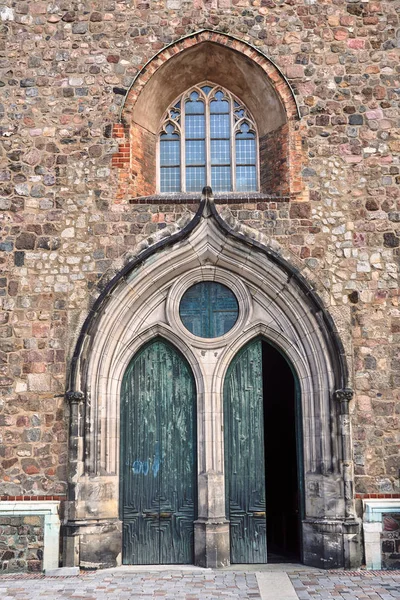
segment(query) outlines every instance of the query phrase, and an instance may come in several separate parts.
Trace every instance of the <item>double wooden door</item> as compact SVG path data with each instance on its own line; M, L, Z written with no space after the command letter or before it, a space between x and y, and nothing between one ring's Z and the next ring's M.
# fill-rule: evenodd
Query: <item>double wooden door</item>
M193 527L196 511L196 447L195 418L196 400L194 379L189 364L172 346L162 339L157 339L139 351L128 366L122 382L121 402L121 507L123 526L123 564L193 564Z

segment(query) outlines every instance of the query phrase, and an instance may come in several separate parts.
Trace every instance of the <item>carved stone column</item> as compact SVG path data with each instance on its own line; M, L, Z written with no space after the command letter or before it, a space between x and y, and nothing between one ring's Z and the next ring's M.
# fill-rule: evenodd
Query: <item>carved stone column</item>
M199 445L199 463L200 473L198 479L198 518L194 525L195 547L195 564L202 567L213 568L223 567L229 565L230 558L229 537L229 524L225 515L225 485L223 467L223 432L222 421L223 409L222 404L223 400L221 395L208 392L204 394L204 409L200 411L202 438Z
M353 465L349 404L353 397L353 390L349 388L344 388L335 391L334 397L340 404L340 430L342 445L342 468L344 487L345 519L343 523L343 540L344 566L347 568L358 568L361 562L360 539L360 527L355 515L354 498L354 479L353 474L354 470Z
M354 494L353 471L353 465L352 452L349 404L353 396L353 390L349 388L335 390L335 398L340 404L340 429L342 444L342 463L344 486L345 514L346 519L354 519L355 515L354 508Z
M349 388L346 388L335 391L335 398L340 404L340 429L342 444L342 463L344 484L345 514L346 518L354 519L354 494L353 471L353 466L350 421L349 404L353 396L353 390Z
M83 446L82 415L85 397L83 392L79 391L68 391L65 396L70 406L69 436L68 493L68 500L66 510L66 515L68 522L74 520L76 503L76 486L82 466L82 450ZM63 558L64 566L79 566L79 538L78 531L67 524L64 528L64 545Z
M83 438L82 422L82 416L83 402L85 398L84 393L80 391L68 391L66 394L66 398L69 403L70 407L69 438L69 480L72 481L76 480L77 476L80 474L78 464L82 458L80 450L82 450L80 442Z

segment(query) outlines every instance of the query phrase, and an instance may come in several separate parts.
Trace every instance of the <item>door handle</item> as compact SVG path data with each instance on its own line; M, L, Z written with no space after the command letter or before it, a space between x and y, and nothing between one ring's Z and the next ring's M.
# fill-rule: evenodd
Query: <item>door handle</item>
M144 514L145 518L159 518L159 513L146 513Z
M172 512L160 512L160 519L164 519L171 518L173 514Z
M264 511L252 511L252 515L255 517L261 518L266 516L266 512Z

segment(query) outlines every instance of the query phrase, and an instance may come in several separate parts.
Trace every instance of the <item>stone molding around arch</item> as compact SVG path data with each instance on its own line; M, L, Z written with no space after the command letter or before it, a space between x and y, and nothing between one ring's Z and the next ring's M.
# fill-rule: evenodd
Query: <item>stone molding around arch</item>
M164 337L186 356L194 374L198 396L198 520L195 525L195 563L204 566L223 566L229 562L229 529L225 516L223 418L223 378L233 356L248 340L261 335L274 344L286 355L296 372L301 390L304 468L303 561L310 566L329 567L354 567L359 559L358 544L358 524L354 517L350 430L345 403L337 401L344 395L350 399L347 367L341 343L331 318L318 297L304 278L276 252L230 227L221 217L205 189L206 194L193 220L181 231L145 250L112 280L92 309L79 338L71 372L70 391L71 404L69 500L66 552L68 564L108 566L119 564L121 548L121 522L118 517L119 461L119 391L124 372L132 357L144 343L158 336ZM208 347L176 324L179 317L179 296L194 280L217 280L233 288L246 306L240 328L233 329ZM98 557L98 546L108 548L107 561Z
M300 116L293 91L288 81L274 62L261 52L244 41L221 32L209 30L201 30L177 40L163 49L148 61L135 78L127 92L118 123L114 124L113 133L120 147L113 157L112 165L118 170L118 190L116 196L116 202L126 202L131 199L154 195L156 191L157 134L162 116L170 103L181 93L202 81L209 80L226 88L239 97L254 115L260 135L259 140L261 169L260 176L260 193L300 200L308 199L301 177L302 154L299 121Z

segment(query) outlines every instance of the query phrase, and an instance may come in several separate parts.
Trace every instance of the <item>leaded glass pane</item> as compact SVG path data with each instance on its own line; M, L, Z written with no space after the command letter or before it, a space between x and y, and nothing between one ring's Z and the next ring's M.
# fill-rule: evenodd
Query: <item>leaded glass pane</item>
M176 130L175 125L171 122L170 122L165 126L165 131L160 134L160 138L162 141L169 140L177 140L181 139L179 134Z
M236 187L237 191L257 191L256 166L238 166L236 169Z
M223 138L228 139L230 136L230 118L229 114L210 114L210 132L211 138Z
M162 167L160 170L160 191L164 193L171 192L179 192L181 189L181 183L180 166L178 167L168 168Z
M230 153L231 149L229 140L211 140L211 165L230 165Z
M218 91L215 96L215 99L212 100L210 104L210 112L213 114L229 114L230 108L230 104L228 100L224 99L225 98L224 94L220 91Z
M186 115L185 123L186 129L186 139L200 139L205 138L205 115Z
M250 130L250 128L249 123L245 122L240 126L240 130L237 132L236 137L240 139L254 139L255 136L253 131Z
M231 166L224 167L214 166L211 169L211 185L212 189L216 192L222 192L231 191Z
M246 122L241 124L240 130L236 133L236 187L237 191L257 191L256 155L256 141L254 132L250 130L250 125Z
M206 184L206 174L205 167L186 167L186 190L189 192L200 192Z
M185 106L185 113L188 114L204 114L204 101L199 98L199 94L196 92L192 92L191 96L190 94L190 99L186 101Z
M170 192L179 192L181 188L180 163L181 163L180 142L180 134L175 130L175 126L170 123L165 127L165 131L160 136L160 191L165 193Z
M160 165L163 166L180 166L180 141L178 135L178 141L173 141L161 140L160 145Z
M245 112L244 109L239 109L235 111L235 115L237 118L239 120L245 116Z
M236 138L236 165L244 165L255 164L256 160L256 145L254 139L240 139Z
M214 99L210 102L210 126L211 178L211 187L216 192L225 192L232 190L231 161L231 147L230 138L231 134L230 105L222 91L218 91L215 95Z
M205 140L194 141L190 140L186 142L186 165L205 165Z
M174 121L179 121L180 113L180 111L171 109L170 114L171 119L176 120Z
M205 338L213 338L221 336L228 332L236 323L238 316L238 302L232 291L226 286L216 282L207 281L209 282L201 282L190 287L183 295L180 303L179 312L183 325L194 335Z
M203 84L200 90L192 89L167 110L163 130L160 134L159 158L161 191L180 191L185 188L188 192L200 192L204 185L211 185L215 192L219 192L235 190L240 191L252 191L257 189L257 144L255 132L246 108L227 92L219 89L216 93L213 85ZM233 182L232 163L235 159L236 176ZM184 186L179 174L185 168ZM233 134L232 123L240 128ZM181 142L181 131L185 138Z

